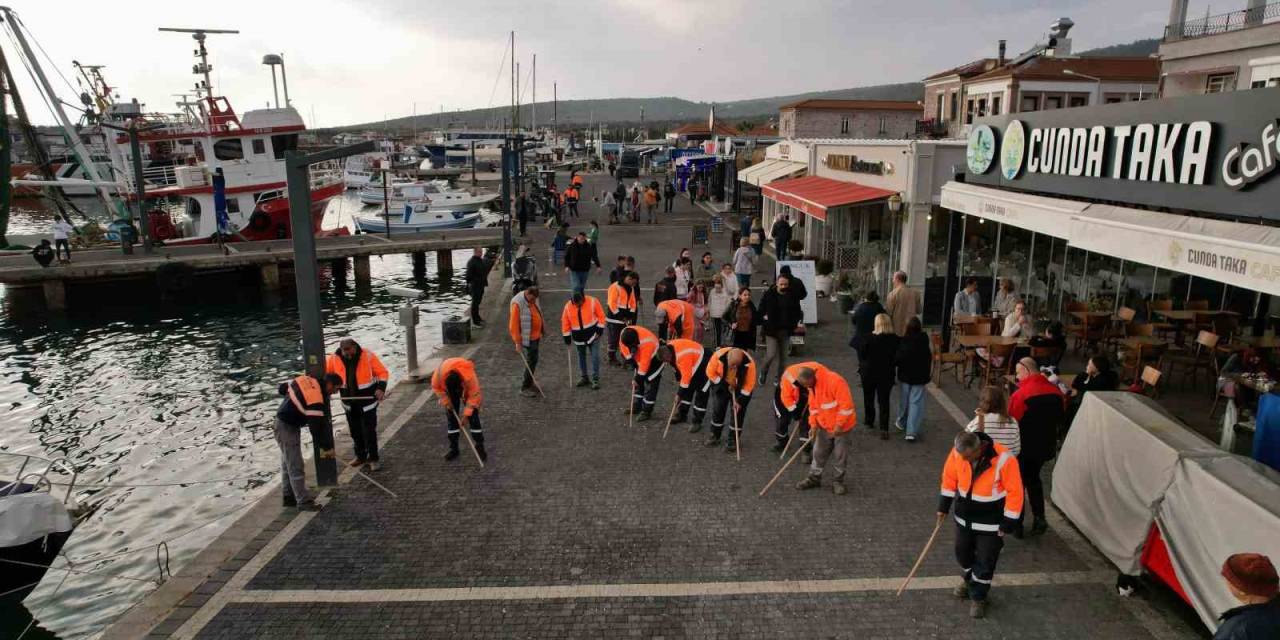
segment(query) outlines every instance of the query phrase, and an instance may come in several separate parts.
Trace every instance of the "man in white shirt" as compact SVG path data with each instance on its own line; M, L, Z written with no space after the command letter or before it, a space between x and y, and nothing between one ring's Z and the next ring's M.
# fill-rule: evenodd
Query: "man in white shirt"
M55 245L55 255L63 262L69 263L71 260L71 254L69 240L71 234L75 232L75 228L63 216L56 216L52 228ZM62 253L65 249L65 259L62 259Z

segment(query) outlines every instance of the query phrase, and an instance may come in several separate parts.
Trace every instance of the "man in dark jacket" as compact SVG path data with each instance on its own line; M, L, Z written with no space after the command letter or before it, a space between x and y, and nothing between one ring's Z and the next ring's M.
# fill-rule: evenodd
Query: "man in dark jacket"
M774 223L771 229L771 235L774 241L775 255L776 260L787 260L787 246L790 240L792 231L787 215L781 215Z
M1280 638L1280 581L1275 567L1267 556L1255 553L1237 553L1227 558L1221 571L1230 592L1243 605L1229 610L1221 615L1221 624L1213 636L1214 640L1255 640Z
M676 287L676 276L674 267L666 267L664 278L654 285L653 304L655 308L663 301L669 300L677 298Z
M913 316L908 320L906 332L900 339L896 358L897 375L900 386L898 418L895 423L897 429L907 431L904 439L908 442L915 442L920 437L924 411L925 387L931 379L932 357L929 337L923 330L919 317Z
M805 300L808 294L807 289L802 279L793 275L790 265L784 265L779 270L780 277L786 277L789 281L788 292L799 302Z
M480 308L486 286L489 273L492 265L483 258L483 248L476 247L466 266L465 278L470 296L470 312L472 324L483 329L485 324L480 315Z
M517 202L516 211L517 209L517 215L519 235L522 237L526 235L527 224L532 214L532 204L526 193L522 192Z
M668 180L664 185L663 190L663 199L664 213L670 213L672 210L677 192L672 180Z
M800 300L791 289L791 278L785 275L779 275L774 285L763 294L759 308L766 347L766 355L759 370L760 381L762 385L767 379L771 364L777 362L776 373L779 378L786 368L787 352L790 345L790 337L803 322L803 313L800 306Z
M1066 400L1061 390L1041 373L1034 359L1027 357L1020 359L1016 366L1017 389L1010 398L1008 414L1018 422L1021 442L1021 451L1018 456L1019 467L1035 521L1029 533L1033 535L1043 534L1046 530L1043 482L1041 478L1041 471L1045 463L1056 455L1057 435L1065 418ZM1021 522L1014 532L1015 537L1022 537Z
M601 271L601 265L598 258L598 254L589 242L584 232L579 232L567 246L564 257L565 272L571 274L571 289L585 291L587 287L587 281L593 264L598 272Z
M860 364L864 356L864 348L868 339L873 334L875 318L880 314L886 313L884 306L880 304L878 294L873 290L869 290L863 300L851 311L851 322L853 326L853 334L848 345L854 349Z

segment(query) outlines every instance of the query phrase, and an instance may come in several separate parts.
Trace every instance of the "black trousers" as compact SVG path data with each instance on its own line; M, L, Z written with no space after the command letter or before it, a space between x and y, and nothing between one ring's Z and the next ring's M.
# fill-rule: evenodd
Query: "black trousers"
M355 456L358 460L379 461L377 434L376 430L377 422L377 407L366 410L370 403L366 402L360 402L344 408L350 434L352 439ZM372 393L372 389L367 392Z
M688 387L682 388L678 391L679 405L676 411L676 419L682 422L689 414L692 409L692 421L696 424L701 424L707 411L708 407L711 385L704 372L707 358L698 364L697 372L693 377Z
M531 340L528 346L523 347L523 354L528 366L524 371L521 389L527 389L533 387L533 382L532 372L536 371L538 362L539 346L539 340Z
M471 319L473 323L480 324L483 322L480 316L480 309L485 289L485 286L472 284L469 288L470 298L470 309Z
M628 325L618 322L608 321L606 324L607 335L606 333L607 357L610 362L614 362L617 358L620 336L622 329Z
M714 436L719 437L727 424L730 431L730 438L740 437L740 431L745 428L746 409L752 396L739 393L732 393L727 384L722 383L712 385L711 396L712 401L711 416L711 429ZM730 409L734 402L736 396L737 409L736 416L730 414Z
M528 221L526 217L520 217L518 220L519 235L523 236L526 235L526 230Z
M877 425L877 416L879 420L878 424L881 430L888 430L888 424L891 413L890 408L890 398L894 385L891 381L879 381L866 377L862 378L864 409L866 416L866 424L873 427Z
M664 202L664 212L668 213L672 212L673 207L675 198L672 196L665 197Z
M796 440L802 448L808 441L809 428L807 422L807 389L799 387L799 396L795 410L789 410L784 407L781 400L781 385L776 385L774 391L773 406L776 419L775 426L775 436L780 444L784 444L790 435L790 425L792 421L796 421L796 429L801 430L796 435Z
M69 241L68 239L57 239L55 242L55 256L61 258L65 250L65 259L69 261L71 258L71 253Z
M955 543L955 554L962 571L962 577L968 587L971 601L986 601L1003 543L1003 538L994 533L978 532L957 524Z
M660 386L662 370L665 364L655 356L649 364L649 369L647 374L636 373L633 380L634 387L632 408L633 412L652 412L655 406Z
M454 411L448 411L446 416L447 422L447 434L450 449L455 451L459 449L460 427L457 418L461 417L463 409L460 400L451 400ZM468 430L478 449L483 449L484 437L480 416L480 410L477 408L468 419L469 426Z
M1031 507L1031 511L1037 522L1043 521L1045 517L1044 488L1041 474L1043 467L1047 461L1040 457L1023 452L1017 458L1022 482Z

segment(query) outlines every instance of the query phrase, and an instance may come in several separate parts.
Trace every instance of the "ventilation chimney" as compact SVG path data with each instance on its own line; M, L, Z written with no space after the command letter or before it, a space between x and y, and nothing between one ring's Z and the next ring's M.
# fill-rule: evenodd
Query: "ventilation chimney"
M998 55L997 66L1003 66L1006 61L1006 40L1002 39L998 41Z

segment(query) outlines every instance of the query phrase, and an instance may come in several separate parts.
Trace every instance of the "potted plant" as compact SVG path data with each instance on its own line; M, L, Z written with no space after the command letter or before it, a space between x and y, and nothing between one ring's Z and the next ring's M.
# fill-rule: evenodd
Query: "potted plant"
M787 247L789 255L787 259L796 259L797 256L801 256L804 251L804 245L803 241L797 239L789 240Z
M825 258L816 260L815 267L816 274L815 279L816 292L819 297L829 297L832 292L834 281L832 274L834 270L834 263L830 260Z
M835 282L836 296L835 298L841 314L847 314L852 310L855 301L852 290L853 280L847 272L842 271L838 275Z

